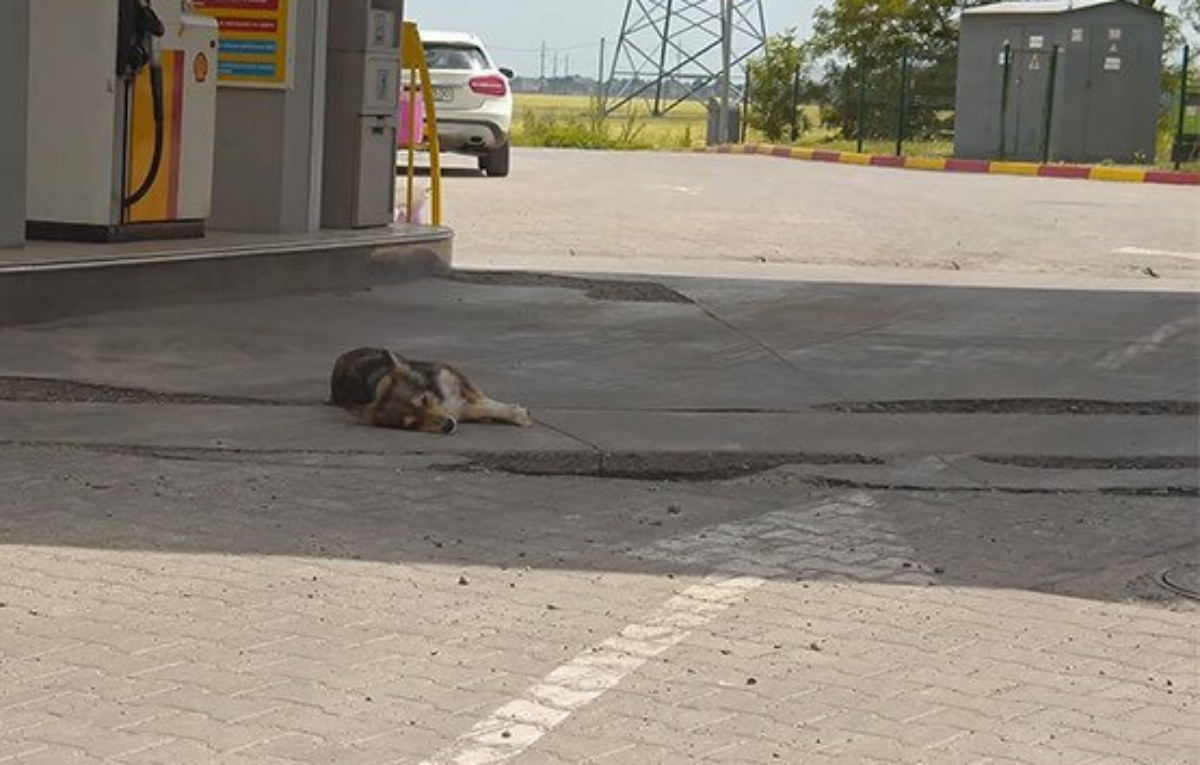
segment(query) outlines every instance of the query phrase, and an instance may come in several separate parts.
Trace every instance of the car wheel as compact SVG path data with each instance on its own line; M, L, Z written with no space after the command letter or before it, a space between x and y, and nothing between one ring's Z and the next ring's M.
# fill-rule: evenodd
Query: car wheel
M500 147L493 150L479 159L479 168L490 177L505 177L509 175L510 164L511 145L507 142Z

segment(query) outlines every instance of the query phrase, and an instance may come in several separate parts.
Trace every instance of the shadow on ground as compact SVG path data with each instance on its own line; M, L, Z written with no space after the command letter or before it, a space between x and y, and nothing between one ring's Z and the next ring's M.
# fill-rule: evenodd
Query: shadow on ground
M961 490L934 483L896 488L817 480L808 468L831 455L762 457L748 470L713 470L699 481L621 480L681 477L643 470L598 479L570 470L515 470L500 457L466 460L408 441L403 454L328 445L331 433L343 444L361 435L337 411L309 412L324 397L326 362L349 345L380 343L426 357L472 360L468 368L498 394L539 408L592 407L627 411L684 408L790 412L824 406L908 406L924 400L932 418L947 401L1109 402L1118 407L1153 406L1145 414L1194 418L1196 341L1186 322L1195 304L1190 296L691 282L629 287L562 277L461 275L458 279L362 292L122 313L0 331L0 371L10 405L67 405L109 437L129 427L117 408L97 419L97 401L142 408L166 401L204 408L234 424L262 402L292 408L308 429L290 429L267 449L243 449L215 437L202 447L145 446L171 439L180 422L150 418L119 438L50 440L29 417L21 433L0 427L0 544L236 555L272 555L376 561L707 575L730 557L761 561L772 578L919 582L933 586L1023 588L1104 600L1176 598L1152 581L1163 570L1198 556L1194 496L1155 496L1156 492ZM1195 456L1175 454L1169 462L1096 462L1056 467L1093 470L1196 469ZM921 451L917 432L913 460L952 474L957 468ZM1185 331L1150 344L1144 338L1181 320ZM832 455L841 465L872 467L870 455Z
M1169 598L1151 579L1170 565L1197 558L1194 499L1039 493L925 491L858 491L814 486L783 469L733 480L689 484L568 477L520 477L501 474L444 472L376 456L305 453L241 454L147 452L10 446L5 448L0 493L9 498L0 517L0 544L80 547L155 552L293 556L395 562L704 575L721 566L731 550L777 567L772 578L891 581L916 575L929 585L1022 588L1098 599ZM846 511L845 496L870 498ZM674 554L680 540L690 540L688 555ZM775 517L780 527L761 529L762 519ZM798 553L794 533L808 540ZM722 542L709 550L707 537ZM441 457L429 464L453 464Z

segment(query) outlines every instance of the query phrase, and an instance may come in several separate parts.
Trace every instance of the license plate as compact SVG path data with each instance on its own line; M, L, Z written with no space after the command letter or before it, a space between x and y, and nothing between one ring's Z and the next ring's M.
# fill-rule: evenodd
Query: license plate
M433 89L434 102L449 102L454 100L454 88L446 86L439 87L435 86Z

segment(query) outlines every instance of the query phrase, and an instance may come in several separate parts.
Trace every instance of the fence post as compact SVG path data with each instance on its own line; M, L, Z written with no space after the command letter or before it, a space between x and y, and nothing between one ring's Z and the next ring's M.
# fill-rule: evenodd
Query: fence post
M860 56L859 63L860 75L858 93L857 116L857 152L862 154L863 146L865 123L867 74L866 69L865 58Z
M800 80L801 69L798 66L794 74L792 86L791 133L791 139L794 144L799 137L801 120L799 113L800 106L799 102Z
M898 110L895 156L902 156L903 146L907 116L907 95L909 71L909 53L906 45L901 52L900 88Z
M1000 104L999 147L998 157L1002 160L1006 158L1007 150L1007 118L1012 61L1012 50L1011 45L1007 40L1003 47L1001 100Z
M1048 164L1050 156L1052 124L1055 99L1057 65L1060 47L1056 44L1052 47L1048 76L1048 80L1044 112L1044 118L1042 136L1042 147L1041 158L1042 164Z
M739 129L740 143L745 143L748 135L748 117L750 104L752 81L751 74L748 66L745 70L745 84L742 101L741 113L739 123Z
M607 98L605 82L606 43L606 38L602 37L600 42L599 57L599 66L597 82L597 95L598 111L600 115L604 115L607 111L606 104Z
M1183 156L1184 135L1188 94L1188 75L1190 52L1189 46L1185 45L1183 49L1181 70L1178 97L1179 101L1176 130L1172 150L1175 170L1180 170Z

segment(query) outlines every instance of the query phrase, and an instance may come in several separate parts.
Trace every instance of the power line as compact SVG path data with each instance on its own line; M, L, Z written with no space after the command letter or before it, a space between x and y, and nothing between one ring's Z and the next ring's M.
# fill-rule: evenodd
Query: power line
M599 47L598 41L590 43L568 46L542 46L534 48L514 48L488 44L490 50L502 51L507 53L530 54L535 54L539 53L544 49L548 52L560 53L572 51L595 49Z

